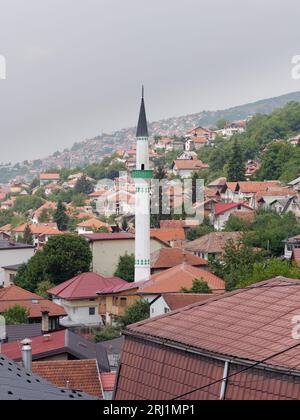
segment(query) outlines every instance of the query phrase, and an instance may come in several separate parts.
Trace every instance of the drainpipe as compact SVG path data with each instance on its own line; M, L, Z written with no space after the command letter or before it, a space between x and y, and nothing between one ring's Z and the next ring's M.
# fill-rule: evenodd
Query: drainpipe
M225 400L226 389L228 380L229 368L230 365L229 361L226 361L224 366L223 377L222 383L221 385L220 396L220 400Z
M32 341L29 339L25 339L21 342L22 346L22 358L24 367L27 371L31 371L32 369L32 346L31 348Z

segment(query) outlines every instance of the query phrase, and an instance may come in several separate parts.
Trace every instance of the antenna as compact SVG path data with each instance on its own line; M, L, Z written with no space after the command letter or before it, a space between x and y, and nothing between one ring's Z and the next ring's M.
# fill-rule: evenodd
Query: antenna
M144 85L142 85L142 99L144 99Z

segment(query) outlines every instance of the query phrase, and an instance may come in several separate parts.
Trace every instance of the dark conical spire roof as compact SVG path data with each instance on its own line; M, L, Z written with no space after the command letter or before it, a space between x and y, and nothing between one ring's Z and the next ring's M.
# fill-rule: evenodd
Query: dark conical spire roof
M136 137L148 137L148 131L146 113L145 109L144 96L144 88L143 86L142 93L142 97L140 111L138 124Z

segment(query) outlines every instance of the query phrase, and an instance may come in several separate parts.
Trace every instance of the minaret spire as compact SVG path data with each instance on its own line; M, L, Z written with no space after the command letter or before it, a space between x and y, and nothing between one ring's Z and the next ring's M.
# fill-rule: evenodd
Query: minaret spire
M144 86L142 86L142 97L141 102L140 111L137 129L137 133L136 136L137 138L142 137L148 137L148 130L146 114L145 108L144 95Z

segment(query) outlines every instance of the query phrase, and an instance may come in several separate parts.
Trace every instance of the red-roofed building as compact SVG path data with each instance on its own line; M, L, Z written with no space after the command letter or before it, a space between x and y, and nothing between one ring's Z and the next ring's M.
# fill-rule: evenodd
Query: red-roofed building
M65 388L86 393L87 394L102 399L104 398L97 361L98 360L93 359L89 360L68 360L66 361L62 360L38 362L33 362L32 367L33 372L59 388ZM103 373L103 375L110 375L110 373Z
M115 386L116 379L117 375L115 371L113 372L106 372L100 373L100 379L103 391L104 399L107 400L111 400L113 397L113 393Z
M179 265L185 262L190 265L197 267L201 267L203 268L208 266L207 260L201 258L191 253L186 252L182 249L178 248L163 248L151 254L151 273L154 274Z
M81 274L49 290L48 293L53 296L53 301L62 306L67 314L68 316L60 320L61 325L66 327L75 326L98 326L106 322L101 316L99 309L99 294L113 292L116 287L124 286L129 283L117 277L107 278L91 272Z
M87 340L81 336L72 332L69 330L63 330L53 333L32 338L32 361L75 360L97 359L97 361L100 372L110 372L110 370L106 348L100 343L97 344ZM10 343L4 343L2 346L2 354L15 361L22 361L21 346L19 341L15 341Z
M115 400L146 400L150 401L173 400L298 400L300 392L300 379L299 322L292 323L295 316L299 317L300 281L281 277L277 278L185 307L160 317L146 320L130 326L125 330L125 338L115 393Z
M234 202L232 203L216 203L214 204L212 212L210 216L211 222L214 226L215 229L219 231L224 229L226 223L234 212L235 216L239 212L244 212L242 213L248 212L254 215L254 210L247 204L243 202L236 203Z
M66 315L65 309L49 300L14 285L13 285L0 289L0 314L17 305L24 307L29 312L28 319L29 323L42 323L42 312L47 311L49 319L49 329L54 330L59 328L59 322L60 318Z
M83 237L85 237L89 243L93 256L92 271L104 276L113 277L119 262L120 257L126 254L130 255L135 253L135 235L131 233L106 233L84 234ZM170 247L169 243L162 240L156 236L152 236L150 242L150 249L152 253L162 248L168 248Z

